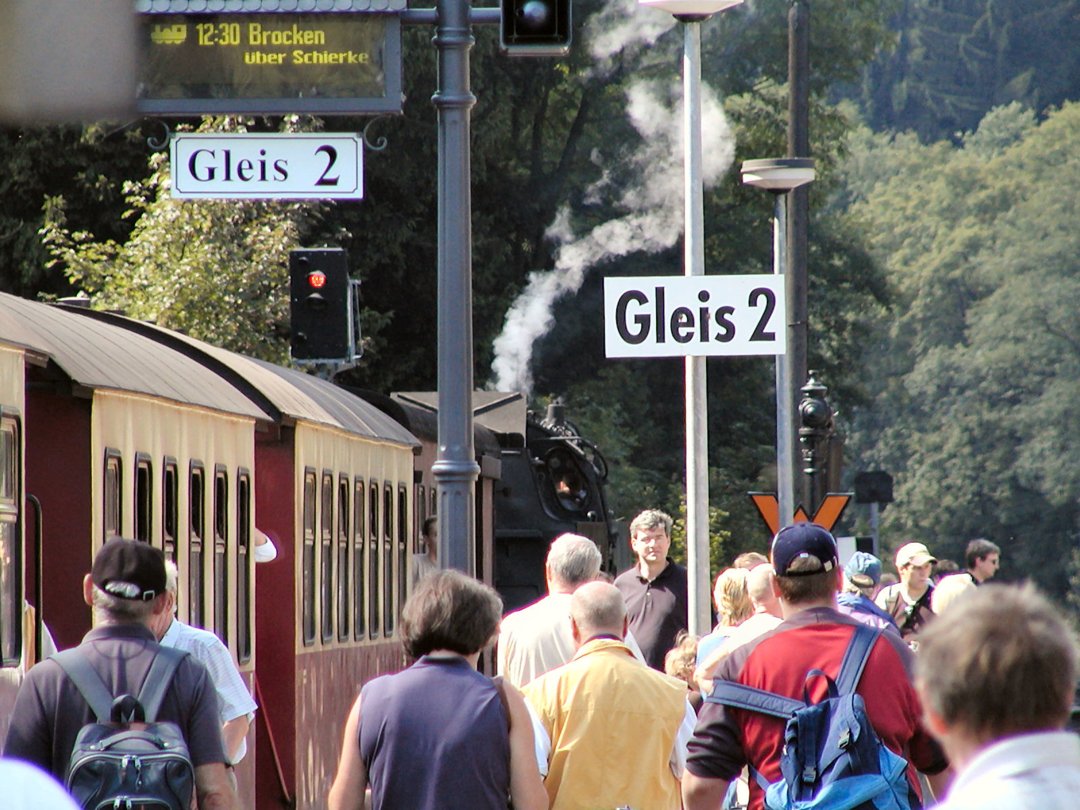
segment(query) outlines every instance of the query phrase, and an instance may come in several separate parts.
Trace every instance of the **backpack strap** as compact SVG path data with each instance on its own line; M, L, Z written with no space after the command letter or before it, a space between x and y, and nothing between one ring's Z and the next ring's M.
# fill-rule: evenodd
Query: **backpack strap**
M138 695L138 700L143 708L146 722L154 722L156 718L165 694L180 663L188 656L188 652L169 647L159 646L155 656Z
M787 720L798 710L805 707L805 702L738 683L722 680L715 680L713 689L705 699L708 702L754 711Z
M95 714L99 723L109 723L113 718L114 697L109 687L77 647L49 656L63 669ZM187 652L165 647L158 648L137 699L142 708L146 722L153 722L179 663L187 656Z
M50 658L60 666L73 683L96 716L99 723L109 722L114 698L108 686L77 647L52 654Z
M871 652L879 637L883 633L883 628L874 628L860 623L855 629L844 655L836 681L836 685L839 695L845 695L853 693L856 689Z

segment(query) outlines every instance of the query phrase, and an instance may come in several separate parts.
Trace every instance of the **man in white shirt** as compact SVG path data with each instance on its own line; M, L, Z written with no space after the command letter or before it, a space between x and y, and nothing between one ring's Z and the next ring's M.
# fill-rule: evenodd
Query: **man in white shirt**
M577 534L565 533L553 539L545 564L545 573L548 595L527 606L504 617L502 621L497 651L497 672L519 689L540 675L566 663L575 655L576 647L571 631L570 606L572 595L579 587L598 578L602 560L600 551L592 540ZM624 641L638 659L642 658L640 649L631 636Z
M425 548L424 552L413 554L411 558L410 589L414 589L418 582L424 577L439 570L437 558L438 544L438 520L436 516L430 516L423 521L421 534Z
M207 668L218 695L227 764L236 765L246 754L246 737L257 706L239 673L229 650L214 633L185 624L175 617L178 572L174 562L166 559L166 587L170 607L161 613L161 618L153 629L160 644L186 651Z
M922 631L916 666L916 685L922 699L927 727L940 741L958 774L939 810L1073 810L1080 796L1080 737L1066 730L1077 680L1077 653L1073 634L1057 610L1031 586L984 585L966 596Z

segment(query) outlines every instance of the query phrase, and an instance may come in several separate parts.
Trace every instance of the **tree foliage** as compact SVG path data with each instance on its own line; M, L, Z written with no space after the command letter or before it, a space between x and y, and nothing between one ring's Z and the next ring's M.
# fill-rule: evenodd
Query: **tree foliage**
M1066 565L1076 538L1080 418L1073 405L1080 394L1080 318L1073 303L1080 292L1075 257L1080 249L1074 183L1080 182L1080 105L1068 104L1039 123L1017 103L991 112L957 147L941 143L921 147L914 139L863 135L850 166L854 216L861 221L872 253L884 266L898 300L889 320L881 322L864 358L878 395L858 420L857 445L864 465L879 465L895 475L897 503L886 512L883 526L893 547L910 538L925 540L938 555L959 558L968 539L984 535L1003 546L1006 576L1030 576L1060 595L1067 589Z
M1080 98L1080 51L1074 46L1080 39L1080 3L1075 0L954 0L945 4L936 0L904 0L892 25L899 37L894 49L884 51L864 75L862 93L871 125L877 130L916 131L925 141L958 137L962 132L974 130L987 110L1016 101L1038 111Z
M296 246L306 228L317 216L316 205L259 201L184 201L171 198L167 155L158 152L149 158L149 177L125 184L128 217L134 222L127 241L97 240L90 232L68 230L61 197L48 201L42 241L54 260L62 265L71 284L92 298L96 307L122 310L132 317L147 320L233 350L283 363L288 357L288 251ZM236 122L207 123L209 129L236 129Z
M471 138L474 374L478 386L487 382L497 337L510 307L535 272L551 271L566 240L560 233L583 234L620 218L635 195L672 209L664 245L596 260L579 292L556 303L554 329L538 345L533 367L537 395L566 395L574 416L613 458L612 497L622 515L650 505L678 512L683 474L682 364L678 361L614 362L602 357L600 289L603 275L681 275L680 201L656 197L651 181L642 179L661 134L677 158L682 28L671 16L624 0L584 0L575 6L575 45L568 59L508 59L498 53L496 30L477 26L471 55L472 109ZM430 389L436 387L437 219L436 55L427 29L404 30L405 114L376 120L337 119L325 126L386 139L386 149L366 155L364 201L320 208L256 203L180 203L167 199L165 170L158 157L149 177L128 188L130 217L109 230L76 215L76 200L66 193L47 229L51 254L73 279L104 302L235 348L280 357L283 350L284 252L290 247L333 243L347 248L365 308L365 356L345 381L380 390ZM831 84L854 79L862 65L891 39L885 24L894 2L815 0L812 30L813 148L818 164L811 242L812 366L821 371L838 401L854 404L864 398L863 380L848 358L868 328L864 313L881 310L885 287L841 218L824 204L840 163L848 116L824 101ZM734 161L785 154L788 1L763 0L734 9L703 24L703 75L724 103L735 140ZM761 546L766 534L745 493L768 484L774 453L774 379L772 358L733 358L709 361L711 507L735 549ZM705 202L706 264L709 273L771 272L771 196L743 186L730 168L709 188ZM664 102L648 135L632 123L627 114L644 87ZM732 147L719 128L704 133L709 160ZM227 276L237 298L227 301L213 281ZM257 120L249 126L274 130L278 122ZM62 191L45 183L51 197Z

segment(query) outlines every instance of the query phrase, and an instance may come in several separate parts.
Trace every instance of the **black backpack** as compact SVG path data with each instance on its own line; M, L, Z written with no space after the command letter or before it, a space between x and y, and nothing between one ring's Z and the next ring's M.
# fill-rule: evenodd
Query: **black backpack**
M188 653L162 646L157 652L137 698L127 694L114 698L105 682L77 648L52 655L76 686L97 717L97 722L85 725L78 734L67 768L65 783L79 807L88 810L119 808L126 810L190 810L194 784L194 771L185 739L178 725L171 722L156 722L157 713L177 667Z

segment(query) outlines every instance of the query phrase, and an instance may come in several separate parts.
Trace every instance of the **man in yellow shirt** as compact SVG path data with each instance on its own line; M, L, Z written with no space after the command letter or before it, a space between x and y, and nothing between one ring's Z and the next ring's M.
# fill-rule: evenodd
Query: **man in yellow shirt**
M680 781L685 761L686 744L692 734L696 716L688 703L686 683L652 670L636 659L623 641L627 627L626 607L621 594L613 585L593 581L575 590L570 606L571 628L577 651L570 662L541 676L522 690L540 722L536 732L538 749L547 755L548 769L544 782L553 810L581 810L625 806L653 810L677 810L680 806Z

